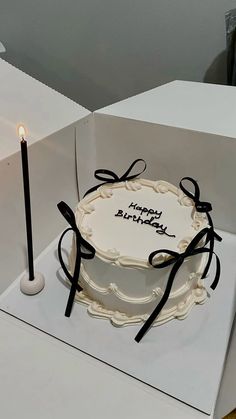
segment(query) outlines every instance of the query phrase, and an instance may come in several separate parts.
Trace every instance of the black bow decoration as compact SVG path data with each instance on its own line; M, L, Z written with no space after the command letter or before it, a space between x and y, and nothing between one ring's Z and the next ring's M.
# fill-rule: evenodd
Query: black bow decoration
M171 291L175 276L185 259L186 258L197 254L204 253L208 253L208 260L201 278L206 278L214 254L216 258L216 271L215 278L211 286L214 291L218 283L220 275L220 262L218 257L214 251L214 241L216 240L221 241L222 239L214 230L213 222L209 213L212 209L211 203L200 201L200 190L196 181L190 177L185 177L181 179L179 186L186 196L193 200L196 210L202 213L206 213L208 221L210 227L202 230L196 235L188 246L185 252L179 253L165 249L158 250L153 252L149 255L149 263L155 268L160 269L168 266L174 264L168 278L167 285L162 298L156 307L135 337L136 342L140 342L143 337L161 311L167 301ZM170 258L163 262L158 264L153 263L154 257L158 254L162 254L166 253ZM182 183L187 180L194 186L194 193L191 193ZM203 247L197 247L204 238L206 239ZM209 248L204 247L209 243Z
M65 202L61 201L57 206L59 210L71 227L66 229L62 234L58 243L58 255L61 266L65 274L71 283L71 287L69 296L65 312L65 317L70 317L76 291L76 290L81 291L82 287L78 283L79 276L81 263L81 258L88 259L92 259L95 255L95 251L94 247L90 244L82 237L78 228L76 224L75 216L73 212L69 206ZM66 266L63 260L61 247L62 241L66 233L71 230L74 231L76 240L76 257L74 271L73 275L71 275Z
M146 162L142 159L136 159L130 166L124 174L120 177L112 171L107 169L97 169L94 173L95 178L104 182L95 186L90 189L85 193L84 197L88 194L94 191L99 187L107 183L116 183L131 180L135 178L141 174L146 170ZM143 162L144 164L144 169L139 172L135 174L131 175L130 174L133 168L138 162Z
M214 248L214 242L215 238L218 241L222 241L222 239L214 230L213 222L211 217L209 213L212 209L211 203L207 202L200 201L200 190L196 180L190 177L185 177L183 178L182 178L179 184L180 188L184 193L187 196L191 199L192 199L195 204L195 207L198 212L202 213L206 213L209 225L212 229L214 233L211 237L209 244L209 247L211 251L209 253L208 261L207 263L202 277L205 278L210 266L213 254ZM194 193L192 193L187 189L183 186L183 181L185 181L186 180L193 184L194 189Z
M207 243L214 239L214 230L211 228L204 228L195 236L186 249L184 253L179 253L166 249L162 249L152 252L149 256L149 262L154 268L159 269L164 268L173 264L174 265L170 273L164 293L160 301L157 306L151 314L138 333L135 338L136 342L139 342L150 327L163 308L169 297L174 280L177 273L186 258L199 254L206 253L210 254L214 254L216 258L216 271L214 280L210 287L214 290L218 283L220 275L220 261L217 255L209 248L204 247ZM159 254L163 254L164 253L171 257L162 262L155 264L154 258ZM203 247L199 247L198 247L203 239L205 239L205 243ZM205 275L207 275L207 271L205 269Z

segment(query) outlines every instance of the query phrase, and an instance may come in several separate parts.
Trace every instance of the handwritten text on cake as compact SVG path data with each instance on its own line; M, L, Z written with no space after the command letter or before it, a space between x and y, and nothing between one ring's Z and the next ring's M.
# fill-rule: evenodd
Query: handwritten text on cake
M155 232L161 235L166 235L170 237L175 237L175 235L167 233L167 227L160 223L155 220L161 219L160 218L162 214L162 211L158 211L151 208L142 207L136 203L131 202L128 208L135 211L139 212L139 215L133 215L129 214L123 210L122 209L118 209L117 213L114 215L117 217L121 217L124 219L132 221L137 223L138 224L144 224L149 225L157 230ZM150 216L151 214L151 218L142 218L141 216L147 217Z

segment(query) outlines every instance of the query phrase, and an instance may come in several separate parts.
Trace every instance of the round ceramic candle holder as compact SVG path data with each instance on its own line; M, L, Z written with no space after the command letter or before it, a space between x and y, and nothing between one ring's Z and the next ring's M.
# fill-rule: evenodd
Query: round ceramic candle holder
M23 293L27 295L34 295L40 292L41 292L45 285L45 280L42 274L38 272L35 272L35 275L33 280L29 280L29 278L27 274L22 277L20 281L20 289L22 292Z

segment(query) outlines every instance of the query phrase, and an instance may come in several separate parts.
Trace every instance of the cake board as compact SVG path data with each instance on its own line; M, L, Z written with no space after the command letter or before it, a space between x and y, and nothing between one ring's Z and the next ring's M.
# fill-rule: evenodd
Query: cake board
M214 411L214 407L216 402L235 310L235 298L236 268L235 264L236 236L229 233L220 232L224 240L220 246L216 245L216 251L221 260L222 266L221 281L215 291L204 305L194 307L185 321L173 320L162 326L153 327L138 345L133 339L141 325L118 328L113 327L108 320L95 319L89 316L85 306L75 303L70 319L65 317L64 313L69 291L65 284L64 279L57 257L57 247L58 237L37 259L35 269L43 273L46 279L46 287L40 294L29 297L20 293L19 286L20 277L3 293L0 299L0 309L111 366L183 402L209 415ZM63 246L67 254L70 248L71 237L67 237ZM214 266L207 283L210 284L214 273Z

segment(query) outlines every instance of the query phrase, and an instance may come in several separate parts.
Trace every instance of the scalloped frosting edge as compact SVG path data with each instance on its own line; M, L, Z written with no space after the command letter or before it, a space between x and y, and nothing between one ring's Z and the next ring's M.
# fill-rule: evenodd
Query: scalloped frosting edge
M103 296L110 295L114 295L117 299L129 303L134 304L142 304L149 303L153 301L158 297L163 297L163 292L160 287L157 287L151 291L150 295L143 297L131 297L123 293L116 284L111 281L107 287L101 287L94 283L94 281L90 278L82 263L81 268L81 280L80 282L83 287L83 281L87 287L88 286L94 291ZM199 287L201 282L201 289L202 285L201 278L202 274L200 272L196 273L190 273L186 283L182 285L179 289L170 293L169 299L174 299L180 297L190 291L192 282L195 280Z
M130 316L124 313L107 309L103 306L97 302L88 297L82 290L81 292L76 294L76 301L83 304L87 305L87 312L93 317L104 319L108 319L115 326L120 327L128 325L141 323L146 321L149 316L149 314ZM185 319L195 304L202 304L206 301L207 297L207 292L205 288L200 286L192 290L191 294L187 297L185 301L178 304L170 309L163 308L158 317L151 326L155 326L163 324L175 318L181 320Z
M194 202L183 193L182 190L168 182L161 180L155 181L137 178L136 180L122 182L102 185L95 191L89 194L78 203L76 210L76 222L81 233L90 243L96 250L96 255L104 261L112 263L119 266L140 268L150 268L150 265L147 260L134 258L124 255L120 255L119 251L115 249L102 250L92 241L92 231L89 227L85 228L83 226L84 215L92 212L95 210L92 202L96 199L100 198L105 199L110 199L113 194L112 189L123 188L134 191L139 190L143 186L149 187L158 193L165 193L170 192L176 195L180 205L187 206L192 206L194 209ZM192 226L196 231L200 230L208 225L205 213L199 213L195 210L192 217L193 221ZM180 241L177 246L181 254L185 251L188 244L190 243L194 236L190 237L183 237ZM162 256L163 260L169 259L167 255L163 254Z

